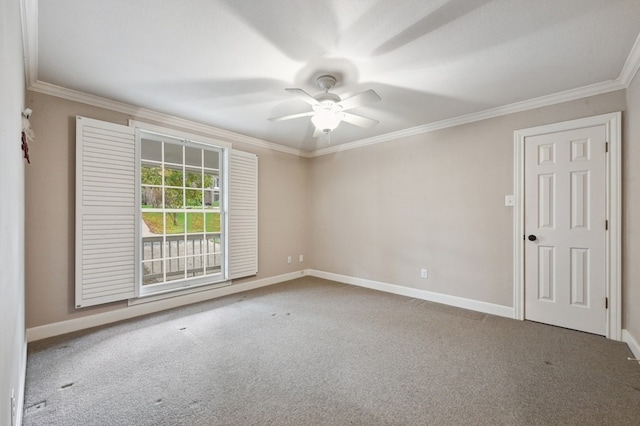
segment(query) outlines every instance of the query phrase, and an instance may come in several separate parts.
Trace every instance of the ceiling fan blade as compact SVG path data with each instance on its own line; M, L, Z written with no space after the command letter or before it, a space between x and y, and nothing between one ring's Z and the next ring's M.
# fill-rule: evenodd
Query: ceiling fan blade
M270 121L280 121L310 116L314 115L315 113L314 111L310 111L308 112L295 114L282 116L278 117L274 117L267 119Z
M344 111L360 106L366 105L380 101L381 98L374 90L370 89L363 92L357 94L342 101L337 103L337 105L341 106L343 111Z
M350 113L344 113L344 117L343 117L342 121L350 123L360 127L367 128L371 128L377 125L379 121Z
M313 106L318 104L319 102L314 98L306 92L304 90L297 88L285 88L285 92L286 91L294 95Z

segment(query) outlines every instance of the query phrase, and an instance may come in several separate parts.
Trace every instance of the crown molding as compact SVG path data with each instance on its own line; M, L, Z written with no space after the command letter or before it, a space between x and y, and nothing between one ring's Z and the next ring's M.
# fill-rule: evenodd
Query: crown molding
M506 115L561 103L623 89L628 86L619 78L617 79L552 94L486 110L426 124L357 141L340 145L320 149L310 153L311 158L372 145L452 127Z
M308 157L309 152L281 145L260 139L251 137L190 120L142 108L122 102L112 100L40 81L28 85L28 90L115 111L127 114L132 118L155 121L166 125L173 126L190 131L201 132L211 137L230 142L237 142L303 157Z
M640 34L634 44L620 74L619 79L621 81L625 84L625 87L628 87L640 68Z

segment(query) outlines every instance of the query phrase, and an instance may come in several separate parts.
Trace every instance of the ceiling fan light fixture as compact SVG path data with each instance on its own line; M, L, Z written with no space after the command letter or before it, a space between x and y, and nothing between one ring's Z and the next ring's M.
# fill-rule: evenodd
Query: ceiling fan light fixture
M311 120L315 127L319 130L324 133L328 133L336 129L344 117L344 113L340 112L334 112L330 110L322 110L312 117Z
M367 128L371 128L376 125L379 121L356 115L344 112L360 106L380 101L381 97L372 89L361 92L343 100L337 95L328 91L335 86L337 79L330 75L322 75L316 79L317 85L325 91L315 96L312 96L303 90L298 88L285 88L286 91L296 96L301 100L311 105L312 111L270 118L269 121L280 121L304 117L311 117L311 122L316 127L312 137L318 137L320 133L324 133L328 140L330 132L337 128L342 121L361 127Z

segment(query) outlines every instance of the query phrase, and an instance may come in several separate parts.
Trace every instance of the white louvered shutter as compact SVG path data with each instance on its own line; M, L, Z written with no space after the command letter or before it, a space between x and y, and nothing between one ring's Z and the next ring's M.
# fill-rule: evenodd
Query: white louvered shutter
M76 287L76 308L84 307L127 299L135 296L135 234L136 205L135 154L135 140L133 128L77 116L76 121Z
M256 155L231 149L229 154L228 213L228 255L229 275L230 279L245 277L257 274L258 269L257 234L258 182L258 160Z

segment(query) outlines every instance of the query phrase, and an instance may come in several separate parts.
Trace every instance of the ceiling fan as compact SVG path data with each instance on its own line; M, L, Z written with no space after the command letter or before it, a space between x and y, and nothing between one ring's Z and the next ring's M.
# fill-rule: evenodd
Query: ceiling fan
M374 90L370 89L359 93L343 100L337 95L329 92L330 89L334 87L337 81L336 78L330 75L322 75L316 79L316 84L325 91L313 97L303 90L298 88L285 88L286 91L295 95L312 106L312 111L284 116L269 118L272 121L280 121L303 117L311 117L311 120L315 127L315 131L312 137L317 137L323 134L328 134L336 128L342 121L353 124L360 127L371 128L380 123L376 120L353 114L345 111L361 106L377 102L382 99Z

